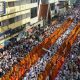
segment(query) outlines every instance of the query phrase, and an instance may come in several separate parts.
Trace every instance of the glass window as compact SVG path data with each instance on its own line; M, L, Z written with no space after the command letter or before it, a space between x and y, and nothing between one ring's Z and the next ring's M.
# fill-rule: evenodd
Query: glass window
M30 17L30 13L27 13L26 15L26 19L28 17Z
M15 3L15 6L19 6L20 5L20 1L15 1L14 5Z
M5 20L1 22L1 26L5 26L9 25L9 20Z
M15 19L14 21L14 18L10 18L9 21L10 24L14 23Z
M31 18L33 18L37 16L37 7L33 7L35 8L31 8Z
M14 5L14 1L12 2L8 2L8 6L11 7L15 6Z
M51 6L51 10L54 10L55 9L55 5L56 4L52 3L49 5Z
M59 6L60 10L62 8L64 8L65 2L66 1L59 1Z
M1 23L0 21L0 25L1 27Z
M10 24L14 23L23 19L25 19L29 17L30 17L30 13L26 13L21 15L20 15L13 18L8 19L1 22L0 21L0 26L6 26Z
M31 0L31 3L33 3L37 2L37 0Z

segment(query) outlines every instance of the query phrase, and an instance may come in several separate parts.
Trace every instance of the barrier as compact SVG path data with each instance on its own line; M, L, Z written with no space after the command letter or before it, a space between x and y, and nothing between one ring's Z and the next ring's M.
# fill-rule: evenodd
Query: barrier
M41 42L42 43L35 47L35 48L33 48L33 50L24 59L22 59L18 65L16 65L16 69L12 71L12 72L9 74L8 73L4 75L4 76L2 77L2 80L7 80L5 75L7 75L7 78L10 78L8 80L16 80L16 79L19 80L24 75L25 72L27 72L33 64L35 64L39 58L41 58L45 54L45 51L41 49L44 47L44 48L47 48L48 49L50 46L55 43L55 41L58 39L58 37L60 37L62 33L64 33L66 30L70 25L72 23L73 20L70 19L70 20L68 20L63 23L63 25L50 35L50 37L47 38L43 42ZM64 29L63 28L66 25L66 27ZM16 75L13 75L17 73L17 76ZM59 33L59 31L61 32ZM13 66L13 68L15 67ZM17 69L19 70L17 71ZM59 34L58 33L59 33ZM58 34L58 35L57 35ZM54 37L55 36L55 37ZM33 56L34 55L34 56ZM56 58L56 57L55 57Z
M63 64L66 57L69 53L71 49L71 47L75 40L79 31L80 31L80 27L79 29L80 24L79 26L78 24L71 32L68 38L65 40L64 41L60 48L59 49L55 55L54 53L54 55L51 59L49 63L48 61L48 64L46 66L45 71L44 71L38 75L38 80L42 80L46 80L46 78L49 74L50 76L50 80L54 80L58 73L58 72L60 69L62 65ZM73 40L72 38L73 36ZM52 70L52 71L51 72L51 70ZM50 75L50 73L51 73L51 74ZM40 78L41 78L42 79L40 79Z

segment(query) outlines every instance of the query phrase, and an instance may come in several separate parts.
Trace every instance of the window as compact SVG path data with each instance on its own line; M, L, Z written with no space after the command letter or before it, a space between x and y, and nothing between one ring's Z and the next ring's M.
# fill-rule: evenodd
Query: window
M1 40L10 36L11 35L13 35L23 30L25 27L27 23L25 24L21 25L23 26L18 26L17 28L13 29L9 29L3 33L0 33L0 40Z
M31 0L31 3L36 3L38 1L36 0Z
M28 0L19 0L20 4L20 5L24 5L30 3L32 1Z
M10 25L11 24L15 22L14 18L10 18L9 21Z
M55 5L56 4L52 3L49 5L51 6L51 10L54 10L55 9Z
M24 19L30 17L30 13L25 13L27 14L22 15L22 19Z
M1 27L1 23L0 21L0 25Z
M19 6L20 5L24 5L32 2L30 1L32 0L17 0L15 1L10 2L6 3L8 4L8 7Z
M14 5L15 3L15 6L19 6L20 5L20 1L15 1Z
M40 0L38 0L38 5L39 7Z
M26 3L26 0L20 0L20 4L23 5Z
M31 0L26 0L26 3L31 3Z
M14 34L19 32L23 30L24 28L25 27L19 26L18 27L12 30L11 35L15 35Z
M30 17L30 13L27 13L26 15L26 19L28 17Z
M9 25L9 20L5 20L1 22L1 26L5 26Z
M11 7L15 6L14 5L14 1L12 2L8 2L8 6Z
M8 26L8 25L16 22L27 18L30 17L30 13L26 13L21 15L20 15L9 19L5 20L1 22L0 21L0 26Z
M23 19L22 16L24 15L20 15L15 17L15 22L19 21Z
M15 18L15 22L19 21L19 16L16 16Z
M60 10L62 8L64 8L65 2L66 1L59 1L59 6Z
M33 18L37 16L37 7L33 8L31 8L31 18Z

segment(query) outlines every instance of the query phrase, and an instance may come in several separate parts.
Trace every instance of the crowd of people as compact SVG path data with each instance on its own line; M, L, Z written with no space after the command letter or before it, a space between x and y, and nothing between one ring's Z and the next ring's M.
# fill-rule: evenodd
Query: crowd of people
M70 54L69 56L68 54L68 56L65 61L65 62L62 67L61 70L60 70L58 75L55 80L80 80L80 35L79 38L76 42L77 43L73 44Z
M37 80L38 74L40 74L40 72L44 71L47 63L48 63L51 58L57 51L61 45L64 41L65 37L66 39L70 33L75 26L75 23L71 23L73 24L68 28L64 34L60 36L56 42L51 46L49 50L48 50L44 48L43 49L48 52L43 56L43 57L38 60L38 62L36 62L36 64L31 67L29 72L25 74L24 78L22 79L25 80Z
M39 27L35 27L34 29L34 26L31 30L33 31L27 32L28 33L27 38L23 38L18 41L12 42L7 46L6 46L2 49L0 49L0 77L3 77L1 76L7 72L7 71L11 69L11 68L14 64L18 64L19 61L23 58L24 58L24 56L30 52L33 48L34 47L40 43L54 31L59 27L61 27L59 26L63 23L58 23L53 26ZM37 63L30 68L30 72L25 74L25 77L22 79L25 80L26 77L26 79L27 80L27 78L30 78L30 80L32 79L32 77L36 80L35 78L38 78L34 76L36 76L42 71L44 70L46 65L47 61L49 61L51 57L57 50L60 46L64 40L64 38L66 38L69 34L70 32L78 21L80 21L80 5L74 8L75 9L70 9L67 14L66 14L62 16L68 16L72 18L74 18L74 22L71 27L70 26L68 30L67 28L67 30L56 42L49 50L51 52L47 52L47 54L42 57L44 58L39 59ZM66 17L63 19L65 20ZM74 60L73 61L74 63Z
M76 23L80 21L80 0L77 0L75 4L76 6L71 7L73 8L68 9L67 14L68 16L69 14L69 18L70 17L76 20L74 20Z
M33 27L28 33L27 31L28 35L27 33L27 38L23 38L18 41L13 42L15 43L11 42L8 46L6 46L2 49L0 51L0 72L2 76L2 72L4 75L8 70L12 69L11 68L14 64L18 64L19 61L23 58L24 58L24 56L30 52L33 48L34 47L40 43L41 42L52 33L53 33L53 31L59 27L60 27L61 24L55 24L53 28L53 26L49 27L50 26L40 27Z
M64 40L69 34L73 28L74 26L75 28L75 26L80 20L80 9L79 8L80 6L77 6L77 7L69 9L67 13L63 15L65 17L66 16L71 18L74 19L74 20L71 27L59 38L53 46L51 46L49 50L43 49L48 52L43 56L43 57L38 60L38 62L36 62L36 64L31 67L29 72L27 72L23 78L23 80L37 80L38 74L40 74L40 72L44 71L46 66L46 65L51 58L51 56L55 55L54 54L63 42ZM76 41L79 43L75 43L75 47L73 44L71 51L72 55L71 53L69 57L68 55L68 59L67 57L65 63L63 66L61 70L58 75L58 77L54 80L80 80L80 64L79 66L80 62L79 63L80 60L78 58L80 55L79 51L80 53L80 42L79 44L80 39ZM75 71L73 74L74 69ZM78 64L76 64L77 61ZM73 68L73 72L72 69L71 68ZM78 38L80 37L79 35Z
M80 32L79 34L76 41L73 45L71 49L70 56L69 54L65 61L62 67L57 76L55 80L80 80ZM69 13L70 15L71 13L71 17L76 19L73 20L75 21L73 22L77 22L76 23L80 21L80 0L77 0L75 5L72 10L70 8ZM73 14L73 15L72 16L72 14Z

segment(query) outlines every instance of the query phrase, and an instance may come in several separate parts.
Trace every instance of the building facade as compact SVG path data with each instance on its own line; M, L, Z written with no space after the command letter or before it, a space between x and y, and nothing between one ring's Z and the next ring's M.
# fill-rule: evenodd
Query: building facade
M1 0L3 1L0 0L0 3L4 3L5 1L5 13L0 15L0 44L1 46L4 42L5 41L6 41L18 35L19 32L23 30L23 28L28 26L29 28L30 26L31 25L37 22L38 20L37 13L38 3L37 5L37 0Z
M44 14L46 11L47 15L47 19L49 15L50 18L51 16L51 20L53 16L54 17L56 13L56 9L57 11L59 10L58 7L56 7L58 3L59 0L0 0L0 4L2 5L3 3L3 7L1 7L0 5L0 9L4 8L2 9L4 9L4 11L1 15L0 13L0 45L4 45L5 41L6 41L13 38L19 34L19 32L20 32L26 27L28 29L34 26L40 25L43 26L43 19L40 19L39 21L39 14L42 10L43 13L42 9L40 12L41 7L40 5L41 3L43 7L42 8L46 6L45 4L47 4L47 7L45 12L44 10ZM64 11L64 7L62 10ZM43 15L41 14L40 14L41 16Z

